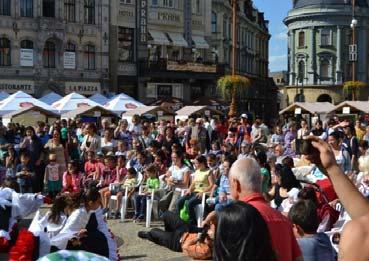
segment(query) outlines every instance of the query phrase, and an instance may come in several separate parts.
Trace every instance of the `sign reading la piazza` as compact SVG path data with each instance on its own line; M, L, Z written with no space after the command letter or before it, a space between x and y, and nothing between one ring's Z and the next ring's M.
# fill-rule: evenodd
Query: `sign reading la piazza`
M96 82L66 82L65 85L65 92L66 94L74 92L79 93L85 95L92 95L98 92L100 93L101 92L101 88L100 83Z
M32 81L20 80L0 79L0 91L3 91L9 93L14 93L18 91L22 91L29 94L34 94L34 82Z

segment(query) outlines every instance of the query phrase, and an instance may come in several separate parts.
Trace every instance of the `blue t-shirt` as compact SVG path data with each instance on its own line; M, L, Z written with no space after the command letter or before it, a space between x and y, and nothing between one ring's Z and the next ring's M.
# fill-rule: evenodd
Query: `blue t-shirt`
M337 253L332 246L329 237L324 233L318 233L310 237L298 238L298 243L302 252L303 258L304 261L332 261L336 260Z

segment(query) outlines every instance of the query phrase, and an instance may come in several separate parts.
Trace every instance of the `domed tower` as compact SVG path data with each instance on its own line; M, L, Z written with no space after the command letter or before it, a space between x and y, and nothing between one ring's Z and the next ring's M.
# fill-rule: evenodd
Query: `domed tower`
M320 101L328 101L337 103L345 99L342 92L342 84L346 81L352 80L353 76L352 64L349 51L350 46L353 42L352 29L350 25L353 19L353 9L351 0L293 0L293 8L289 12L284 22L288 28L288 62L289 84L286 88L289 103L296 101L307 101L311 102ZM369 0L356 0L355 17L357 24L355 28L356 33L355 42L357 45L357 58L354 74L356 80L368 82L369 76L369 72L368 68L369 60L368 54L369 48ZM363 94L363 98L367 99L369 94Z

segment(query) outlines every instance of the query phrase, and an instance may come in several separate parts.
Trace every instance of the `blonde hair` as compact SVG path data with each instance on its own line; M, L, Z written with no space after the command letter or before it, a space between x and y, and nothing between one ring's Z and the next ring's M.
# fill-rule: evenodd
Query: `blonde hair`
M56 160L56 154L51 153L50 155L49 153L49 160L52 161Z
M358 160L359 164L359 168L360 170L361 171L365 173L365 172L369 172L369 156L361 156Z

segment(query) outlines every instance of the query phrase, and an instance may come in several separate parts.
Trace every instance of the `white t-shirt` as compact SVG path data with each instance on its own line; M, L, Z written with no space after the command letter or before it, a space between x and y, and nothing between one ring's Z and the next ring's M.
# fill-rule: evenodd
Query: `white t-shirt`
M179 166L174 165L170 166L169 170L171 173L173 179L179 181L183 181L184 179L184 175L185 173L190 171L188 167L186 165L182 165L182 167L181 168L177 167Z

